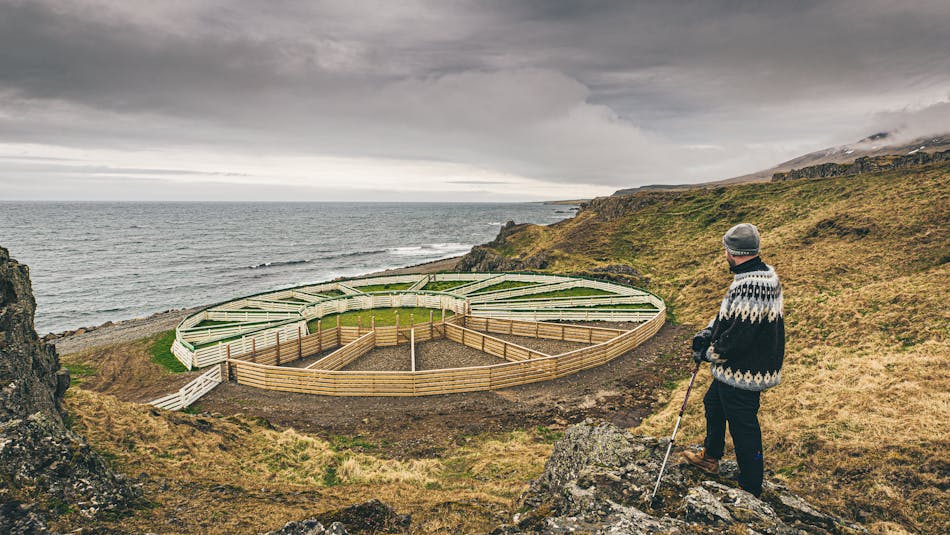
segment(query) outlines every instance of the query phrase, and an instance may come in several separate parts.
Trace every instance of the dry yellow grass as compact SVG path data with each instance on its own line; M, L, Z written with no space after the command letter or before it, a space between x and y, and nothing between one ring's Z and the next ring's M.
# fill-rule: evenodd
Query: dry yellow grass
M73 429L85 435L92 446L105 455L118 470L141 482L150 507L134 511L128 518L99 522L99 527L170 533L256 533L273 529L286 522L373 498L384 500L399 511L413 515L413 533L484 533L505 519L513 502L530 480L538 476L551 449L550 441L534 432L516 432L478 437L439 458L398 460L355 451L290 429L279 431L262 422L238 416L220 418L155 410L146 406L121 402L108 395L77 389L69 392L66 406L74 416ZM78 524L88 525L86 519L64 517L58 527L71 528Z
M844 178L742 186L717 190L642 194L637 208L607 222L592 211L552 228L533 227L511 239L503 252L514 257L546 251L553 260L552 269L569 272L614 263L627 263L652 279L650 288L669 302L678 321L703 325L714 313L731 278L722 255L720 237L729 226L742 220L757 223L763 235L765 261L776 266L784 283L788 347L783 384L763 396L762 417L768 464L790 487L852 519L867 523L878 534L907 530L940 533L950 532L950 466L945 453L950 445L950 312L945 304L950 298L950 166L936 166L915 170ZM685 391L685 383L670 393L669 404L639 427L638 432L668 435ZM704 430L701 395L710 377L705 369L685 420L681 442L701 442Z

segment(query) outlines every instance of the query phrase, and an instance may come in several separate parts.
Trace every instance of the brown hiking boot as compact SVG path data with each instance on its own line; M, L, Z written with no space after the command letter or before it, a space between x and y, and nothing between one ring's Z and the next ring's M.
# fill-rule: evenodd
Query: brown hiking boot
M682 454L686 461L708 473L718 475L719 473L719 460L705 456L705 449L698 451L684 451Z

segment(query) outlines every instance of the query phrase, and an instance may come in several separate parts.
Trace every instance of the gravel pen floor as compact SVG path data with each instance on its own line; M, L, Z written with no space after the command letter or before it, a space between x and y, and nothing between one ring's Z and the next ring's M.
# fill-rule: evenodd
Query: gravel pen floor
M505 360L449 340L441 339L417 343L416 348L416 370L428 370L492 365L506 362ZM411 371L411 354L409 345L376 348L341 369L341 371ZM541 339L503 334L489 333L491 336L551 355L555 355L586 347L590 344L557 340ZM331 350L285 365L302 369L332 352ZM638 324L632 323L612 323L608 325L603 322L587 322L591 325L622 329L632 329Z
M284 366L296 368L304 368L310 365L340 348L336 348L328 349L305 358L282 364Z

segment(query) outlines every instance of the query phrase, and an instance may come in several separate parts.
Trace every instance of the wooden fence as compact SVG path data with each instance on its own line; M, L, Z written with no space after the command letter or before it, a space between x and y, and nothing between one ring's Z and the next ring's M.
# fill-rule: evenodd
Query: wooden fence
M524 361L532 359L550 357L547 354L534 350L462 327L454 325L446 325L446 338L461 344L512 362Z
M551 356L494 338L457 325L449 324L444 326L446 335L470 347L474 347L513 361L487 366L418 371L346 371L288 368L236 359L229 361L231 375L239 384L280 391L336 396L415 396L491 390L559 378L601 365L637 347L656 333L663 325L666 316L658 313L653 318L626 332L608 329L571 326L554 325L550 330L547 323L537 327L538 332L568 340L585 336L589 339L606 337L612 330L615 336L591 346ZM528 329L527 322L512 321L510 326L503 326L503 320L492 320L491 328L498 330L506 328L513 333L520 329ZM524 360L513 360L523 355L516 348L529 352ZM585 335L580 334L583 329L593 331ZM478 318L465 318L466 324Z
M358 358L364 355L376 347L376 331L371 331L364 335L306 367L306 369L337 370L341 369Z
M231 355L254 353L312 334L307 328L308 322L333 314L374 308L415 307L450 310L457 314L536 321L553 320L575 321L579 320L646 321L666 310L662 300L648 292L615 283L579 277L529 273L439 273L373 277L315 284L267 292L220 303L186 317L178 326L172 352L189 369L204 367L224 361L230 348ZM535 298L531 296L574 288L591 288L603 290L610 294L592 296ZM409 290L366 293L360 289L379 284L404 284ZM429 282L459 282L457 286L441 291L425 290ZM388 333L380 329L376 338L394 343L393 336L399 338L401 331ZM492 290L493 285L507 282L530 283L526 286ZM345 328L336 343L345 344L365 333L359 332L351 338ZM629 308L632 304L654 305L650 308Z
M180 389L176 392L149 402L149 404L159 408L170 410L180 410L186 408L226 379L227 375L226 370L227 363L223 363L214 366Z
M425 322L403 327L389 326L376 327L368 326L340 326L332 322L326 326L319 322L317 330L311 334L289 340L264 349L241 352L225 344L224 348L227 359L247 361L262 364L280 366L353 343L370 333L374 333L374 347L396 346L409 343L411 330L415 330L416 343L443 337L445 332L445 325L463 321L463 315L448 316L444 322Z
M484 332L547 339L559 340L592 344L603 343L616 337L628 331L617 329L587 326L501 319L471 316L466 316L463 323L465 327Z

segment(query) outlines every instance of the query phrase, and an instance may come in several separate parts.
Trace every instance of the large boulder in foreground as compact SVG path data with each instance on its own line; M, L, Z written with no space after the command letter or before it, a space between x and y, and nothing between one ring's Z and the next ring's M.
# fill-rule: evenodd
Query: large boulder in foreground
M666 469L657 501L650 498L669 440L634 435L611 424L587 421L569 429L555 446L542 474L521 498L521 513L515 515L511 522L495 530L495 534L550 533L683 534L737 532L783 534L842 534L865 533L863 528L822 512L777 484L767 481L761 500L740 489L734 481L736 470L734 462L723 463L723 474L715 479L683 464L674 452Z
M84 518L93 518L103 513L113 514L129 505L137 496L136 490L114 473L80 436L70 431L66 425L67 417L61 402L69 383L69 374L61 368L54 348L40 340L34 329L35 302L27 267L11 259L7 250L0 246L0 533L31 533L45 531L47 519L63 513L77 514Z
M411 520L410 516L399 514L388 505L378 500L373 499L365 502L340 509L326 512L304 520L289 522L279 529L264 535L348 535L394 533L399 534L408 533Z

